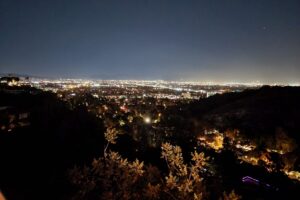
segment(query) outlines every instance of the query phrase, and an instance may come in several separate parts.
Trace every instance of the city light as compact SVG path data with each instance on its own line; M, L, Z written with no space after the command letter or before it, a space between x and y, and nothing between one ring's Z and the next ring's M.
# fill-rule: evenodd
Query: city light
M151 118L149 117L144 117L144 121L146 124L150 124L151 122Z

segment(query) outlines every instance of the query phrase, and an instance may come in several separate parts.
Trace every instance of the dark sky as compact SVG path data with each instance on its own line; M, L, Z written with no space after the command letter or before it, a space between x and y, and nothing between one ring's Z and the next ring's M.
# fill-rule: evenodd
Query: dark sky
M205 1L181 0L138 0L134 1L126 0L81 0L0 0L0 74L8 72L53 77L120 79L153 79L210 81L229 82L238 81L242 82L259 81L266 83L279 82L283 83L294 82L300 82L300 0L209 0Z

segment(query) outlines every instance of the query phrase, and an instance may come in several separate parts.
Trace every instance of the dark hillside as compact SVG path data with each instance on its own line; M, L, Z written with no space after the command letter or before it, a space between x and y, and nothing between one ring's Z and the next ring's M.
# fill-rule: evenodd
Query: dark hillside
M206 99L195 102L184 108L183 116L190 117L208 124L213 127L221 129L232 128L238 128L250 136L252 135L271 134L278 128L282 128L298 141L300 141L300 118L299 114L300 110L300 87L270 87L266 86L256 90L249 90L239 93L229 93L220 95L216 95Z
M9 199L63 199L63 195L68 192L66 176L67 169L72 167L76 164L82 165L103 154L103 126L101 121L94 116L88 113L85 108L78 108L75 110L71 110L53 94L29 88L23 90L25 91L11 92L1 91L0 97L0 103L2 118L1 124L8 125L11 130L4 129L0 131L0 155L1 159L0 174L0 187L5 196ZM26 119L18 119L25 113ZM21 122L28 125L20 126ZM11 117L7 120L4 116Z

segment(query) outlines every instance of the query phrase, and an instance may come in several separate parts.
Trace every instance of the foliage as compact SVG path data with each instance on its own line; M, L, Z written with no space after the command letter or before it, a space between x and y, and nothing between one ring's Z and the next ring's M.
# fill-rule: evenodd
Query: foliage
M169 170L169 175L165 177L166 181L165 188L168 193L176 194L179 199L186 199L186 198L190 199L194 198L195 199L201 199L204 192L205 194L205 189L202 183L202 178L200 178L200 171L206 164L207 157L206 159L203 153L199 153L195 152L191 153L192 158L192 162L189 166L183 162L182 151L179 146L173 146L167 142L162 145L162 157L166 160Z
M195 199L199 200L208 198L208 194L204 186L201 176L201 172L207 164L207 159L203 153L199 153L195 151L191 154L191 160L189 165L184 162L181 148L178 146L174 146L169 143L162 144L162 150L161 157L165 160L168 167L167 171L163 173L156 167L151 165L146 165L137 159L131 162L114 151L107 151L108 144L114 144L117 138L117 131L109 128L105 135L108 143L105 149L104 156L94 160L90 166L81 168L75 167L69 173L71 181L77 188L77 192L72 199ZM230 199L234 199L232 194L229 194Z
M225 191L223 194L223 200L240 200L241 198L241 196L237 195L233 189L228 195Z
M287 135L287 133L281 128L277 128L275 136L276 142L276 148L284 153L292 152L293 151L297 148L297 144L294 139Z
M104 149L104 156L106 156L106 152L109 145L110 144L116 144L116 139L117 141L118 135L117 137L118 133L117 130L114 128L107 128L107 130L104 134L106 141L107 139L107 144L105 148Z

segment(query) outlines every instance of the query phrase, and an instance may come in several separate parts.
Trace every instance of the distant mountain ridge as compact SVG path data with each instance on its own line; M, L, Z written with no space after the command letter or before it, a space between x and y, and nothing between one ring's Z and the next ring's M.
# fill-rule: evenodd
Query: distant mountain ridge
M47 77L39 76L25 74L11 73L0 73L0 77L11 76L19 77L26 78L24 77L35 78L45 78Z

